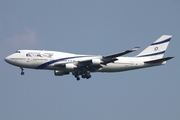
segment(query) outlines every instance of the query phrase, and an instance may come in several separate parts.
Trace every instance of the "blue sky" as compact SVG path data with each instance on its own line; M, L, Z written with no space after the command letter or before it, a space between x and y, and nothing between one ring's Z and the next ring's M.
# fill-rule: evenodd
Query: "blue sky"
M0 119L5 120L33 120L31 119L46 120L52 119L56 120L63 119L70 120L74 119L83 120L90 120L94 119L103 120L107 120L111 119L116 120L122 119L131 120L139 120L143 119L150 120L159 120L180 119L180 87L178 62L180 58L178 54L180 41L180 13L180 0L160 0L156 1L140 0L133 2L129 0L79 0L75 1L71 0L48 0L44 1L40 0L25 1L21 0L11 1L0 1L0 69L1 73L0 86ZM172 35L173 37L165 56L176 56L164 66L151 68L119 73L93 73L91 80L80 80L78 83L73 76L67 76L57 77L53 75L53 71L45 71L25 69L25 75L21 77L19 68L10 65L4 62L5 57L19 49L30 49L53 50L84 54L107 55L123 51L139 45L142 47L137 52L127 55L132 56L137 54L158 38L164 34Z

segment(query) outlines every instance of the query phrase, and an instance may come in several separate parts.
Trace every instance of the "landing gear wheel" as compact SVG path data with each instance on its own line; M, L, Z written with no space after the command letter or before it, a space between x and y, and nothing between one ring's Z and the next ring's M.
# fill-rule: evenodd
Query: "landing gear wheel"
M26 73L22 72L21 71L21 75L24 75Z
M86 78L86 75L84 74L83 73L82 78Z
M78 82L80 79L79 77L76 78Z
M88 74L86 75L86 79L88 79L92 77L90 76L92 75Z
M23 68L19 68L21 69L21 75L24 75L26 73L22 72L25 70Z

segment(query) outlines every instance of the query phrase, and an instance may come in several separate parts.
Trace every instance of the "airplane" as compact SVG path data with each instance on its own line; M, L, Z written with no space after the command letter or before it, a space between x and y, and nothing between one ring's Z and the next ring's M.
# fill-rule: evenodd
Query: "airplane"
M24 68L36 69L45 70L53 70L55 76L60 76L67 75L71 73L77 80L80 80L80 77L88 79L92 77L90 73L97 72L119 72L137 69L150 67L162 65L166 64L166 62L175 57L167 57L163 58L165 52L167 48L172 37L171 35L162 35L162 36L145 49L137 55L133 57L122 57L122 56L135 51L139 49L139 47L135 47L126 51L110 55L105 56L87 55L74 54L70 53L53 51L37 50L19 50L12 54L6 57L5 60L8 63L15 66L20 67L21 71L21 75L24 75Z

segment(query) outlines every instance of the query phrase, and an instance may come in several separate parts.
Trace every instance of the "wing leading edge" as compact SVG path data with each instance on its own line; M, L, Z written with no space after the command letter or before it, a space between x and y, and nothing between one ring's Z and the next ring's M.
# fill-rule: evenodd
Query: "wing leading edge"
M129 50L126 50L126 51L115 54L110 55L102 57L105 59L109 59L114 58L125 55L126 54L136 51L140 48L140 46L136 46L138 47L135 47Z
M135 47L129 50L126 50L126 51L115 54L110 55L106 56L103 56L102 61L103 61L102 64L106 65L107 64L115 61L119 59L116 58L127 54L138 50L140 47L138 46L136 47Z

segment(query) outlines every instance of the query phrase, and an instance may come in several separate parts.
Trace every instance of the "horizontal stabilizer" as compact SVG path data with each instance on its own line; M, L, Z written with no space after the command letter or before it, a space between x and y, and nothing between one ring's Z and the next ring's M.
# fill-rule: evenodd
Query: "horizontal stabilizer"
M163 58L154 60L143 62L146 63L161 63L165 61L167 61L175 57L165 57L167 58Z

